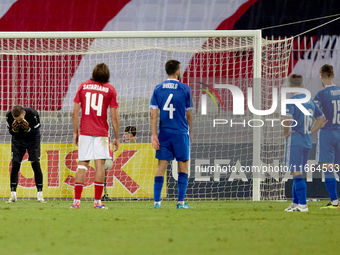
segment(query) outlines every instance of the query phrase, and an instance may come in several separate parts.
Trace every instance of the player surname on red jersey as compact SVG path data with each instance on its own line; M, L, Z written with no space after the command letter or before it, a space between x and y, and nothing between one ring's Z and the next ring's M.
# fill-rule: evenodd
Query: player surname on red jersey
M76 95L74 99L74 103L80 104L82 110L82 114L80 126L80 135L97 136L108 136L108 130L109 128L107 120L107 108L118 108L117 95L116 91L114 87L108 83L100 83L89 80L82 83L77 90Z
M83 89L97 90L100 91L107 93L108 93L109 89L110 88L106 87L96 84L84 84L83 87Z

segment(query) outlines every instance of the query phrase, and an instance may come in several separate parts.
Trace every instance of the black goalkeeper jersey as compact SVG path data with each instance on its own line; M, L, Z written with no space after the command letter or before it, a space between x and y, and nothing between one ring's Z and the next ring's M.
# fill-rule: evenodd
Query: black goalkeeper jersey
M14 119L11 113L11 111L8 111L6 115L7 126L9 130L9 131L13 138L18 138L23 139L27 138L29 139L38 136L40 136L40 132L39 130L40 126L41 126L38 112L34 109L29 107L23 107L26 112L25 117L24 119L28 122L31 129L29 132L25 132L21 127L18 132L14 132L12 129L12 124L14 121Z

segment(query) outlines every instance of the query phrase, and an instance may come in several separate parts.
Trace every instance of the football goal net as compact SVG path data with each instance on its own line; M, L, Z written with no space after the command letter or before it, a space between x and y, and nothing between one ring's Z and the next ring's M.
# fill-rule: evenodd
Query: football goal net
M175 59L181 62L181 81L191 87L194 106L194 129L187 195L188 199L206 200L217 199L279 200L285 198L284 172L272 171L256 172L254 167L269 167L284 165L284 141L279 107L273 114L263 116L255 115L249 109L249 103L256 109L271 109L274 87L278 92L286 83L291 45L291 39L279 40L262 40L260 29L241 31L164 31L142 32L31 32L0 33L0 108L1 112L0 133L0 197L10 197L11 137L6 126L5 113L15 105L35 108L40 115L41 127L41 165L44 177L44 198L72 198L75 172L77 168L77 147L73 142L73 132L71 116L74 96L80 83L89 79L96 64L103 62L110 67L110 84L115 87L118 95L121 143L118 151L114 153L114 164L106 173L106 185L108 196L115 199L132 200L153 198L153 179L157 166L155 152L150 143L151 133L149 103L154 87L167 78L164 68L166 61ZM23 198L37 197L32 169L25 154L21 167L17 196ZM162 199L175 199L177 195L177 165L175 161L169 165L162 193ZM88 173L82 197L93 198L94 166L92 162ZM127 126L136 126L136 142L130 142L122 137ZM229 88L235 88L238 96ZM252 87L252 94L247 93Z

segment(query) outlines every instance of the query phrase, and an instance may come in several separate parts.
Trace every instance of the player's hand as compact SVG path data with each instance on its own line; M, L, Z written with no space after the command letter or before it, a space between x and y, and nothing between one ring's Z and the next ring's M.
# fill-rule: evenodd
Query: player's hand
M323 128L328 121L326 118L325 121L321 123L321 125L320 129Z
M20 125L19 124L16 120L12 123L12 128L13 132L19 132Z
M295 132L296 131L289 131L285 136L286 139L288 139L288 138L291 134Z
M78 135L78 133L74 133L74 139L73 139L75 144L78 146L79 133Z
M159 144L160 146L158 138L156 135L152 135L151 140L152 146L155 150L159 150Z
M189 138L190 136L190 145L192 145L193 139L193 134L190 133Z
M25 131L23 132L28 132L32 129L29 127L29 124L24 118L21 122L21 128Z
M113 152L117 151L119 147L119 140L118 139L114 139L113 142Z

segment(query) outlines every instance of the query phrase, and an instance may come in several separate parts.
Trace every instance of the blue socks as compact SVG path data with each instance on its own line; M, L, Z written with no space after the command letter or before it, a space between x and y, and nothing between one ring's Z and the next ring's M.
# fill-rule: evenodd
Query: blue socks
M306 183L303 177L303 175L298 175L293 178L293 182L294 192L297 200L299 205L306 205L307 189ZM294 200L293 201L294 203Z
M298 204L298 199L295 192L295 183L293 180L292 191L292 195L293 199L292 203L297 204Z
M178 201L184 201L184 200L186 193L188 182L188 174L181 172L179 172L178 177ZM161 200L161 193L164 181L164 177L162 176L156 176L154 180L154 201L156 202L160 202Z
M161 193L164 181L164 177L162 176L157 176L155 177L154 188L154 201L156 202L160 202L161 200Z
M178 175L178 201L184 201L184 200L186 193L188 182L188 174L181 172L179 172Z
M328 171L324 173L325 178L325 182L327 190L329 194L331 201L336 200L338 199L337 192L337 182L335 178L334 173L330 170L326 170Z

